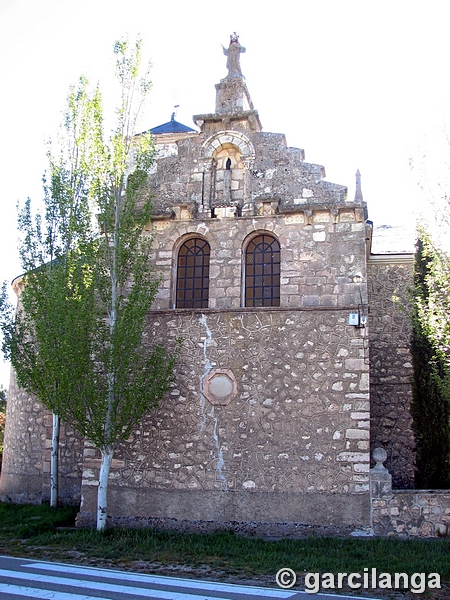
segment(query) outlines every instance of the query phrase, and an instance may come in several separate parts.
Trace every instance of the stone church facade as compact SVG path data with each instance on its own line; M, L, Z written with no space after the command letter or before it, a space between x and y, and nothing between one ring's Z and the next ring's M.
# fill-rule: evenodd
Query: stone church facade
M111 522L258 523L355 528L371 525L369 477L371 447L383 446L389 455L387 465L398 488L414 486L414 444L409 413L411 369L408 320L401 306L412 272L411 254L374 255L371 250L373 227L367 216L358 174L355 199L348 199L346 187L326 182L324 167L305 162L304 150L288 147L285 135L264 132L240 69L240 55L244 50L235 36L226 52L228 75L217 84L215 113L194 116L199 132L173 121L153 130L160 153L148 181L155 209L145 234L153 236L154 264L164 277L145 331L150 342L162 342L170 349L180 337L183 341L174 385L156 412L149 415L117 449L110 474L109 511ZM37 401L18 389L12 375L0 493L4 500L39 502L49 497L51 417ZM95 516L99 458L97 450L66 425L61 434L61 500L81 504L79 523L90 524Z

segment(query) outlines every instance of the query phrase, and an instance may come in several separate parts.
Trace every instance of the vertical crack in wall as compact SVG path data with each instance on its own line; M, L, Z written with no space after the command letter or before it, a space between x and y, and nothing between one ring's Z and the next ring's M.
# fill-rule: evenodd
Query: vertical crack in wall
M223 490L227 492L228 488L227 481L223 473L224 462L222 450L220 446L217 431L218 419L215 415L214 405L212 409L210 414L214 422L214 426L213 435L218 454L217 473L220 479L223 483Z
M206 424L206 420L205 405L206 399L203 393L203 382L206 376L208 375L212 368L211 363L207 355L207 349L208 343L211 343L212 339L212 333L207 324L206 318L203 313L200 319L200 323L205 327L207 336L204 340L203 345L204 363L204 367L203 372L200 377L201 416L201 420L200 431L203 432Z
M203 345L204 363L204 368L200 378L201 413L201 418L200 431L203 432L206 424L206 418L205 405L206 399L203 393L203 384L204 380L210 372L212 368L211 362L207 355L207 348L212 342L212 333L208 326L205 315L201 314L200 323L205 326L206 334ZM214 407L213 405L210 414L214 424L213 433L213 437L217 452L218 457L217 470L218 477L223 483L225 491L228 490L227 481L223 473L224 462L223 455L220 445L217 430L218 422L218 418L215 414Z

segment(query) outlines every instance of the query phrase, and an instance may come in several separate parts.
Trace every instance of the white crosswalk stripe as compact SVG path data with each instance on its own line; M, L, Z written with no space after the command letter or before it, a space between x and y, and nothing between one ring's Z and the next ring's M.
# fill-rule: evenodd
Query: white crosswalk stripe
M0 599L2 593L16 596L20 596L28 598L32 598L40 600L65 600L111 600L108 598L102 598L98 596L91 596L53 591L40 589L41 588L34 588L0 583Z
M142 574L55 563L50 563L5 557L0 557L0 598L26 598L40 600L110 600L140 598L151 600L251 600L261 598L268 600L286 600L295 595L295 591L247 586Z
M14 578L29 581L31 577L34 582L38 582L46 584L52 584L83 588L89 587L90 590L97 590L103 592L109 592L127 594L135 596L165 600L195 600L201 596L170 591L158 590L151 590L152 595L149 596L150 589L146 588L124 586L105 582L87 581L66 577L51 576L33 573L33 574L15 572ZM202 600L217 600L217 596L207 596L201 595ZM8 572L0 569L0 578L8 576Z
M84 576L92 576L93 572L109 579L117 579L123 581L145 583L149 585L155 584L160 585L170 585L173 587L178 587L211 591L224 592L236 592L237 588L239 587L239 593L243 595L256 595L262 597L286 599L293 595L292 591L287 591L249 586L237 586L232 584L226 584L195 580L182 579L182 580L169 577L141 574L115 571L104 569L100 570L87 567L81 567L65 565L61 565L57 563L40 563L37 567L33 564L27 564L26 567L33 569L37 568L41 571L59 572Z

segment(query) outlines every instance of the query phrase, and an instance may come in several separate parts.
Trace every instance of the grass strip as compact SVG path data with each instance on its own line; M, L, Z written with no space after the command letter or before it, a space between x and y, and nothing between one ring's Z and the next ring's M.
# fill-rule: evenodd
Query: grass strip
M299 574L313 572L363 572L365 568L376 568L378 572L426 573L440 573L442 583L450 584L450 539L419 539L312 537L293 539L270 540L240 536L229 532L220 532L205 534L191 534L150 529L109 529L102 533L92 530L73 528L75 512L67 508L51 509L45 505L40 506L0 504L0 552L10 554L42 557L42 553L55 560L70 560L71 552L98 561L107 560L118 566L137 561L173 566L208 567L213 570L246 576L274 575L281 567L289 567Z

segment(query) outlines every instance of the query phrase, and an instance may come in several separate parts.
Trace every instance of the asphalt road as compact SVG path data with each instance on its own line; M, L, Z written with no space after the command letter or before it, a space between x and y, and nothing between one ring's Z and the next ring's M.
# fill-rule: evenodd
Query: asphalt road
M317 600L356 600L355 596L347 596L327 594L311 594L292 589L288 590L220 583L150 575L129 572L31 560L0 556L0 600L16 600L20 598L51 600L128 600L145 598L149 600L255 600L261 598L265 600L306 600L306 598Z

